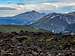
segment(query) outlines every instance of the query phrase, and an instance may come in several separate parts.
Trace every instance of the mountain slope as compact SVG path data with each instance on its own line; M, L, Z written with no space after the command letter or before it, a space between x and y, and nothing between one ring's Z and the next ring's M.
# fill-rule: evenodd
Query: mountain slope
M4 24L5 25L7 24L12 25L10 24L14 25L12 24L18 25L16 24L21 25L28 25L39 19L45 15L45 14L34 11L30 11L28 12L27 12L17 15L13 17L0 17L0 24Z
M68 24L72 24L75 23L75 16L66 14L52 13L51 15L51 13L47 15L42 18L38 21L32 24L32 26L36 28L40 28L46 30L57 33L61 32L65 32L66 30L65 29L70 25Z
M66 29L65 28L66 31L75 32L75 23L71 24L70 23Z

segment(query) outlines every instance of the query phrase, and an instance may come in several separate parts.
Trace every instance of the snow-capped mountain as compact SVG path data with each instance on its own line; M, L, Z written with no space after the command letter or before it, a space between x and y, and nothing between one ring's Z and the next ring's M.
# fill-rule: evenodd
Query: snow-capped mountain
M7 24L5 25L9 24L12 25L10 24L14 25L12 24L18 25L16 24L21 25L27 25L31 24L35 21L39 19L45 15L44 13L40 13L33 10L33 11L26 12L12 17L0 17L0 24L5 24L3 25Z
M49 14L45 16L36 22L32 24L33 27L42 29L46 30L57 33L62 32L67 32L66 28L70 25L73 24L75 24L75 16L71 14L67 14L53 13L49 13Z

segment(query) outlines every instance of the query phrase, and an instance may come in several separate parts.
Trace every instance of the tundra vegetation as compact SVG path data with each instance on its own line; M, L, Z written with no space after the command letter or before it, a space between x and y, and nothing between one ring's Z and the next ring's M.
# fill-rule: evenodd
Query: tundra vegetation
M48 32L33 32L25 31L21 30L20 32L7 32L3 33L5 32L0 32L0 56L75 56L75 35L69 35L55 34Z

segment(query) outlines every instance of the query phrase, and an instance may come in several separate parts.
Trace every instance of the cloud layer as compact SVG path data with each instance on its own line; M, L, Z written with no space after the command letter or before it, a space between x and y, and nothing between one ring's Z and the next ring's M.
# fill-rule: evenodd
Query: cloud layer
M15 5L14 3L8 3L8 4L0 4L0 16L4 15L3 16L13 16L20 13L27 12L27 11L36 10L37 11L45 12L46 11L47 12L48 11L48 12L68 13L69 12L75 11L75 0L24 0L24 2L23 3L25 3L25 4L22 4L22 2L21 3L16 3ZM15 1L15 0L14 0ZM22 1L22 0L21 1ZM8 10L8 11L7 11Z
M15 8L7 7L0 7L0 10L17 10Z

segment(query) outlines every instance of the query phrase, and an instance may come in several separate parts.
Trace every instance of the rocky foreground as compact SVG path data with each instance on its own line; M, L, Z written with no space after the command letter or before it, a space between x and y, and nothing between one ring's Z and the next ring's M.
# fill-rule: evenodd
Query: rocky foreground
M22 31L18 33L14 32L8 33L4 33L0 32L0 56L75 56L75 36L73 35L74 36L69 35L65 35L65 36L58 34L54 34L45 32L43 33L39 32L33 33L35 32L26 32L28 31L24 32Z

